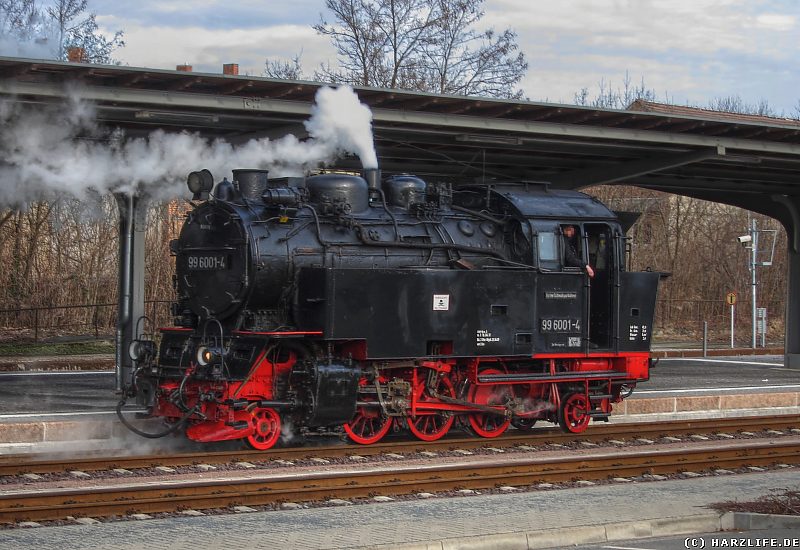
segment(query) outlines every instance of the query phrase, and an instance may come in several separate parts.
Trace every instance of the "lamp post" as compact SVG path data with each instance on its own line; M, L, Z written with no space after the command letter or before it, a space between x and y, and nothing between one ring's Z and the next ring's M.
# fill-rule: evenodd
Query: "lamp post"
M750 249L750 256L748 266L751 276L752 344L754 350L757 346L757 284L756 267L760 266L764 267L772 265L777 230L758 230L756 220L752 218L748 235L739 236L737 239L742 246ZM758 254L759 233L773 233L772 248L769 261L757 262ZM764 316L764 325L762 329L762 336L764 336L766 331L766 316Z
M752 347L754 350L757 346L757 289L756 264L758 241L758 233L755 219L754 218L750 229L751 245L751 258L750 262L752 302L751 306L752 312Z

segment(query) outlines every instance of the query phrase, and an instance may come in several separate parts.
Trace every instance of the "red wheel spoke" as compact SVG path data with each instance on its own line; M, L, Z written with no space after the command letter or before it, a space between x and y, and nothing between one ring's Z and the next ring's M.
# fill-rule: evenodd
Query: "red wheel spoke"
M358 406L352 420L343 426L345 432L354 443L365 445L376 443L388 433L392 425L393 420L390 416L385 415L380 407L370 406ZM366 395L361 395L359 400L365 402L373 402L377 401L377 397ZM366 384L362 381L362 386Z
M588 397L583 393L572 393L562 397L559 413L559 424L564 432L571 433L581 433L588 427L590 420L589 412L590 408Z
M446 435L456 418L447 412L429 412L425 411L414 417L408 417L407 422L410 431L419 439L425 441L435 441ZM456 398L455 389L448 376L439 373L436 383L436 393L447 397ZM428 395L424 382L420 382L414 392L421 403L437 403L438 401L435 397Z
M257 450L265 450L269 449L275 445L279 439L281 434L281 423L279 414L274 409L266 408L261 408L252 412L250 422L254 432L246 438L247 445Z
M482 437L489 438L497 437L506 431L510 424L510 419L502 415L496 415L489 413L471 413L468 418L470 427L474 433ZM497 406L505 405L506 401L514 395L511 387L507 385L490 385L484 386L472 385L469 391L468 400L473 403L482 405ZM502 374L498 369L486 369L480 374Z

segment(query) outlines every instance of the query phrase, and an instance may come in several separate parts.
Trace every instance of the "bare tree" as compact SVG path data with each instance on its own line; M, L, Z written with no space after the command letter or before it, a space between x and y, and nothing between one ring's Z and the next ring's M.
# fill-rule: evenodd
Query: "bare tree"
M58 58L64 60L67 56L67 49L74 46L82 48L87 62L109 64L116 62L111 58L112 52L118 48L124 46L123 31L117 31L111 39L106 38L99 30L96 20L96 13L87 13L88 7L88 0L55 0L54 4L45 9L50 22L55 28L58 47Z
M336 23L332 25L323 19L313 27L318 33L331 37L338 54L341 70L333 70L323 66L319 72L324 79L360 85L394 88L401 87L412 72L421 44L429 32L435 15L430 2L426 0L326 0L326 6L334 16Z
M67 60L67 50L74 46L82 48L84 53L84 61L92 63L118 63L111 56L114 51L124 45L123 31L117 31L111 38L107 38L99 29L95 14L88 11L88 0L55 0L43 9L38 8L34 0L0 0L0 36L20 42L35 42L39 45L47 45L47 49L55 59Z
M518 99L523 97L522 91L514 89L522 78L528 66L523 53L519 52L515 33L509 28L499 34L490 29L479 33L475 27L485 13L480 8L482 3L469 0L438 0L436 4L437 16L433 23L433 32L429 39L423 42L424 59L421 64L424 68L429 91L459 95L480 95Z
M280 60L273 60L267 59L265 63L265 68L263 72L264 77L288 80L300 80L304 78L300 59L302 52L294 57L290 61Z
M36 8L34 0L0 0L0 34L18 39L29 40L33 39L32 33L38 24L39 13Z
M477 25L484 14L481 8L484 0L326 0L326 6L334 16L334 24L323 19L314 27L319 33L330 37L338 53L339 67L323 66L315 74L316 79L359 85L407 89L440 93L515 98L523 96L515 88L527 70L527 64L516 43L516 34L509 29L497 34L493 30L477 31Z
M587 87L583 88L574 94L574 103L581 106L589 106L604 109L627 109L635 100L642 99L648 101L655 101L657 97L655 90L648 88L642 76L639 85L633 85L629 72L626 71L621 88L613 88L611 81L604 78L599 81L597 94L592 97Z
M770 106L768 101L762 98L758 103L752 104L745 102L739 95L730 95L728 96L715 98L709 101L708 108L711 110L725 112L744 114L750 114L773 117L778 116L778 113Z

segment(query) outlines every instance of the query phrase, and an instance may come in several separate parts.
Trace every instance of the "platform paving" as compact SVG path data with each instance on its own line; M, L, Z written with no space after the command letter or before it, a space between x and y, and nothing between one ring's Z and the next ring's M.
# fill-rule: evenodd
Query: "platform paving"
M713 532L724 526L727 518L707 506L722 500L748 500L775 490L800 486L800 468L779 471L641 483L635 482L533 492L419 499L358 505L143 520L131 520L97 524L26 528L0 531L0 548L123 549L155 550L160 549L238 548L313 549L386 548L467 549L518 549L557 547L687 533Z

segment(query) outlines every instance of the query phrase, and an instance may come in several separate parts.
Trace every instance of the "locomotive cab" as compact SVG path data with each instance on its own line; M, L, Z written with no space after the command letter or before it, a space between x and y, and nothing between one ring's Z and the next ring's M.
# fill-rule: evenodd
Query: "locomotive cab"
M538 325L540 329L539 351L551 351L559 349L579 348L583 351L601 349L610 350L614 348L617 317L613 304L617 298L615 292L620 263L619 246L620 235L618 228L608 223L582 223L578 220L539 223L537 236L538 248L539 281L541 289ZM579 260L581 265L571 265L567 248L572 247L573 262ZM565 234L566 227L574 230L573 243ZM589 276L584 266L592 270Z

